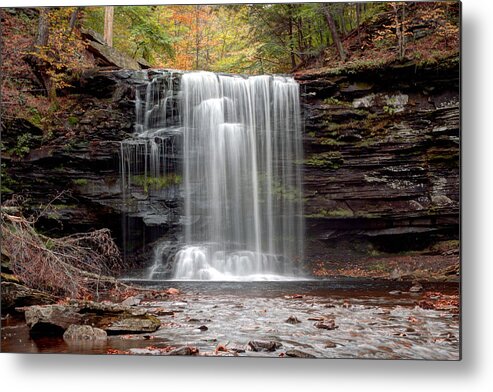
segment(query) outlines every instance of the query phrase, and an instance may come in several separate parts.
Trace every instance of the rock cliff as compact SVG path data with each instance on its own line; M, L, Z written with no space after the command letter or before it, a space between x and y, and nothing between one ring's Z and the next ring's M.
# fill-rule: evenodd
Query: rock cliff
M304 211L306 218L306 255L309 260L353 260L377 254L424 250L436 242L459 238L459 153L460 149L459 68L457 57L440 64L428 65L402 64L369 70L324 70L306 71L295 76L301 86L304 123L304 195ZM50 214L39 221L40 228L59 234L109 226L121 246L125 242L130 253L149 249L148 245L166 233L171 241L179 237L180 195L160 202L170 218L156 224L141 214L132 213L122 200L119 179L119 143L133 132L135 117L134 103L136 87L146 82L146 75L138 71L121 71L99 69L85 72L70 92L77 100L70 117L73 121L66 125L68 132L45 143L39 142L40 130L24 119L4 123L3 143L15 145L15 136L10 141L8 135L32 134L29 152L21 159L6 159L8 174L15 183L9 187L16 193L24 196L23 205L32 211L64 191L52 204ZM146 200L141 198L138 203L145 206ZM122 230L122 222L126 222L127 230Z
M459 68L457 58L451 58L441 64L428 65L400 64L379 69L335 71L318 70L296 75L302 89L302 102L304 114L304 184L307 237L307 256L313 258L345 260L383 253L391 253L413 250L420 251L437 242L459 238L459 153L460 149Z

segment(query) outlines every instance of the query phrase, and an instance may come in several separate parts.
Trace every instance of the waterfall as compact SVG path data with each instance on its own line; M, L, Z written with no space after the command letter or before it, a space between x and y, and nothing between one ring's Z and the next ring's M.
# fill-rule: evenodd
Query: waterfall
M177 126L179 119L176 108L176 100L174 83L177 76L171 71L164 71L150 77L146 71L141 71L146 82L136 87L135 98L135 114L136 120L133 137L122 142L120 148L122 189L124 194L131 189L133 184L140 185L147 191L161 187L165 182L174 180L168 175L174 176L174 157Z
M181 171L178 162L180 161L181 133L179 110L179 81L181 73L174 71L139 71L134 78L137 82L135 90L135 117L134 132L131 138L122 141L120 145L120 182L123 199L122 207L123 213L122 225L124 257L127 261L128 255L134 255L136 250L144 247L147 243L161 237L166 231L165 226L179 219L173 209L169 208L181 195ZM163 241L159 241L154 252L154 265L149 268L147 278L164 277L161 257L165 255ZM150 230L145 230L137 223L140 219ZM141 238L140 243L135 240Z
M183 140L185 213L186 219L185 238L186 246L176 254L173 276L176 279L209 280L252 279L270 279L293 276L296 263L301 261L303 250L302 196L300 163L302 159L302 150L298 84L291 77L263 76L244 77L201 72L183 74L181 83L184 135Z
M276 76L254 76L248 77L200 72L181 73L179 88L170 81L175 75L164 72L136 89L136 120L134 137L121 143L121 181L124 198L131 194L137 198L135 185L153 186L171 174L180 177L180 186L184 203L180 224L183 228L183 242L172 245L166 236L156 243L148 278L162 276L163 264L169 263L169 277L181 280L257 280L288 279L296 276L303 257L303 229L301 163L303 158L299 96L299 87L292 77ZM177 166L174 158L176 154L173 135L177 132L181 135L180 151L183 158L181 166ZM174 250L176 256L168 257L170 248ZM160 192L166 192L169 187L167 182Z

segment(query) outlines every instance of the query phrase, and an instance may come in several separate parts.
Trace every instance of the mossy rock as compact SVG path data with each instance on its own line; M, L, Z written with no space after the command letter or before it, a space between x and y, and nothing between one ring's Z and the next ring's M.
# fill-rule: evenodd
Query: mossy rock
M309 158L304 161L305 165L312 167L329 169L331 170L335 170L341 167L344 162L344 160L341 153L332 151L333 152L325 152L316 154L312 154Z

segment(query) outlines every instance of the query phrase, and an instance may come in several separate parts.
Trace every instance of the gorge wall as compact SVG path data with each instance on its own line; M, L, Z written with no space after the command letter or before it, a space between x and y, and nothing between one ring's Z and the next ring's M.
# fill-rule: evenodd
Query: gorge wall
M304 211L306 219L306 255L309 260L341 261L359 259L378 254L385 255L406 251L424 251L432 244L459 238L459 95L459 60L455 58L441 64L428 65L404 64L379 69L343 71L306 71L295 76L301 86L304 124ZM153 73L101 69L84 73L69 94L76 99L68 122L62 124L63 131L43 142L41 129L25 118L5 121L2 137L5 147L15 148L19 135L29 134L29 152L21 158L11 157L4 160L11 190L24 197L21 205L32 211L60 195L51 205L49 213L37 222L40 228L55 235L109 226L120 245L127 244L126 251L137 260L148 262L152 243L164 236L171 241L179 240L181 233L182 198L179 190L167 199L150 204L147 191L133 194L134 205L123 203L120 191L119 156L120 141L130 136L135 127L135 92Z
M459 132L460 117L459 102L459 67L457 58L451 58L441 64L421 65L410 63L369 70L351 70L339 72L318 70L297 75L302 91L305 126L305 147L304 186L308 257L326 260L347 260L375 255L392 254L408 251L422 251L439 242L459 238Z

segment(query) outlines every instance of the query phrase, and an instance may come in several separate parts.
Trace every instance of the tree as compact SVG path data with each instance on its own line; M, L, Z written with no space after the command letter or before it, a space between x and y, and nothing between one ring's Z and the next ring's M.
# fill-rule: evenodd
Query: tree
M106 6L105 8L104 23L104 39L108 46L113 46L113 32L114 10L114 6Z
M38 25L36 37L32 50L26 55L26 60L30 65L34 73L45 90L48 97L53 101L56 97L57 89L68 87L71 71L80 69L83 65L83 60L81 54L84 48L84 45L77 35L72 34L73 28L76 22L78 11L72 7L53 8L45 7L39 9Z
M337 48L341 61L346 62L346 54L343 47L339 34L328 4L322 4L322 11L324 15L332 36L332 39Z

